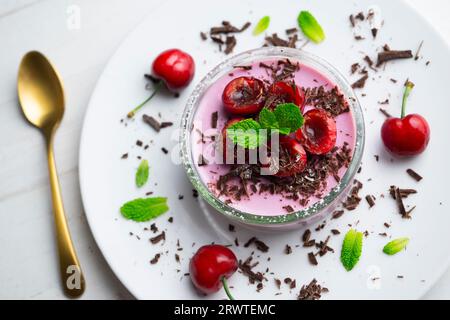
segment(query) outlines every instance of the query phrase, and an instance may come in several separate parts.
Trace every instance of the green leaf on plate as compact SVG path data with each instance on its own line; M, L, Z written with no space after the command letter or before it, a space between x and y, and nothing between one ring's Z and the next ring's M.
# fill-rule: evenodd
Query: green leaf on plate
M341 254L341 261L345 269L348 271L352 270L359 260L362 252L363 238L363 233L357 231L352 229L350 229L345 236L342 247Z
M325 34L322 28L314 16L308 11L301 11L297 18L299 26L305 35L312 41L316 43L322 42L325 38Z
M384 246L383 251L385 254L389 255L393 255L401 251L406 247L409 242L409 238L405 237L403 238L395 239Z
M152 197L150 198L139 198L128 202L123 205L120 209L121 214L127 219L132 220L138 222L142 222L150 220L155 218L163 214L169 210L166 197Z
M141 187L147 182L149 175L149 168L148 161L146 160L142 160L136 172L135 176L135 180L137 187Z
M263 16L265 17L261 18L255 27L253 31L253 35L256 36L260 34L266 30L269 26L270 22L270 17L268 16Z

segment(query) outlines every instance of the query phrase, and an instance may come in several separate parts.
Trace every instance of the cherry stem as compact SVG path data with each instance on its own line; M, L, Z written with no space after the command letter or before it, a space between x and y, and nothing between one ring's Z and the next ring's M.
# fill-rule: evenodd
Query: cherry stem
M406 102L408 98L410 93L414 87L414 83L407 81L405 84L405 89L404 91L402 103L401 118L404 118L406 114Z
M148 102L152 99L162 86L162 81L159 81L156 85L153 92L152 93L149 97L136 107L127 114L128 119L129 118L133 118L137 111L138 111Z
M229 299L230 300L234 300L234 298L231 293L228 286L226 277L222 277L221 280L221 281L223 285L223 287Z

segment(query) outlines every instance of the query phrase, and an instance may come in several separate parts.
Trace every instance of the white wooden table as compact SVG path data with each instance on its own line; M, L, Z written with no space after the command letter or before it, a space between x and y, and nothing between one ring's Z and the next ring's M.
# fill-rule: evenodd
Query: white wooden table
M46 53L58 68L65 83L67 102L65 117L56 137L55 150L67 215L72 235L87 281L87 288L83 299L128 299L133 298L112 273L93 239L83 212L78 181L78 150L81 127L86 107L95 84L108 59L128 32L164 0L0 0L0 299L64 299L60 286L54 235L54 228L43 139L37 131L26 123L19 109L16 94L16 73L21 58L27 51L35 49ZM446 0L407 0L414 6L450 41L450 21L447 16L450 11L450 2ZM450 299L450 269L427 295L426 299Z

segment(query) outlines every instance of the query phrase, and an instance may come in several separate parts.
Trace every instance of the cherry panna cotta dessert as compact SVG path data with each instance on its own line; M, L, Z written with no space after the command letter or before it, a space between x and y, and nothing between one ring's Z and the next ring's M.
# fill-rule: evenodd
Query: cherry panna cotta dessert
M257 60L243 67L235 67L216 79L205 90L199 98L198 105L192 120L191 135L190 139L192 156L199 179L218 200L230 207L239 211L260 216L281 216L307 208L320 201L338 185L348 169L351 162L356 142L356 125L354 115L348 100L332 80L317 70L293 59L276 59L270 60ZM227 130L234 129L256 130L258 143L251 143L239 136L234 142L227 138ZM273 132L279 133L279 150L272 149ZM239 148L245 148L245 163L240 163L239 155ZM267 131L266 138L260 143L258 133L261 128ZM249 157L255 150L258 154L256 163ZM224 153L217 153L217 146L223 146ZM197 159L205 159L207 164L200 165ZM267 147L267 152L259 153L261 146ZM232 157L228 154L231 149L235 153ZM228 158L239 161L228 162ZM211 138L215 133L219 138ZM224 161L218 162L222 156ZM239 135L234 131L233 136Z
M304 114L304 124L296 133L296 137L310 154L322 155L331 151L334 147L336 143L337 130L336 129L336 123L329 113L320 109L312 109Z
M222 99L225 110L231 114L236 115L250 115L258 113L263 107L265 89L264 84L262 81L252 77L241 77L232 79L223 90Z
M155 96L155 94L159 91L163 84L171 91L176 91L187 87L193 79L195 72L195 63L192 57L187 53L179 49L169 49L159 54L153 62L152 67L152 75L157 79L159 79L154 90L150 96L126 115L128 118L132 118L136 113L140 109Z
M393 118L393 117L386 119L381 129L381 136L384 144L388 151L395 155L402 156L413 156L421 154L426 148L430 139L430 128L426 120L420 115L416 114L412 114L405 116L406 101L414 85L413 83L408 81L405 85L405 90L403 98L401 118Z
M233 300L227 284L227 279L231 277L236 271L238 267L238 262L234 253L227 247L220 245L205 245L198 249L198 250L190 260L189 270L191 279L196 288L203 293L208 294L214 293L220 290L223 286L229 299Z

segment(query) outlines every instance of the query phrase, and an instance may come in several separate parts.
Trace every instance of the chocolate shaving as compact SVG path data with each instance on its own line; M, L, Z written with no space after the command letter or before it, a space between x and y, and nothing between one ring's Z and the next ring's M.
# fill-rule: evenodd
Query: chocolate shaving
M299 300L317 300L321 298L321 294L324 293L328 292L328 288L321 287L321 285L317 284L317 280L313 279L308 285L303 285L301 289L297 298Z
M374 196L372 195L367 195L365 198L367 202L368 203L370 208L371 208L375 205Z
M326 91L324 86L317 87L304 89L305 95L306 104L318 108L323 109L328 112L335 117L341 114L349 111L349 106L347 101L344 96L337 87L334 87L330 90Z
M160 127L163 128L169 127L173 125L173 122L169 122L165 121L167 122L161 122L161 123Z
M169 151L164 147L161 148L161 149L163 153L168 154Z
M143 114L142 118L145 123L149 125L157 132L159 132L161 128L161 125L154 117Z
M338 211L334 211L332 215L332 218L330 219L337 219L341 217L344 213L344 210L336 210Z
M276 46L289 47L289 41L281 38L276 34L278 33L273 33L272 36L266 36L265 39L267 43L273 46Z
M343 204L344 208L350 211L355 210L356 208L359 204L361 200L362 199L358 196L359 192L362 188L362 183L356 180L354 182L355 186L352 189L349 196L347 198Z
M289 213L295 212L294 211L294 210L292 206L288 205L287 206L283 206L283 209L287 211Z
M313 252L309 252L308 255L309 262L313 265L316 266L318 265L318 262Z
M387 118L391 118L392 117L385 109L381 108L380 109L379 108L380 112L384 114Z
M399 188L396 188L395 191L395 200L396 200L399 212L402 216L404 218L410 218L409 214L406 212L402 198L402 196Z
M304 233L303 232L302 241L305 242L306 242L310 240L311 232L309 229L306 229Z
M340 233L340 231L336 229L331 229L331 233L334 235L339 235Z
M423 177L413 170L411 169L407 169L406 172L414 179L418 182L422 180L423 178Z
M226 53L227 55L231 53L236 45L237 42L235 37L233 36L227 36L225 43L226 47L224 51L225 55Z
M202 32L200 32L200 36L203 41L207 40L207 36L206 33Z
M122 159L127 159L128 157L128 153L126 153L122 155L121 158Z
M360 89L364 88L365 84L369 77L368 74L366 74L352 84L352 88L355 89Z
M291 246L287 245L285 247L284 253L288 255L292 253L292 249Z
M264 280L264 275L260 272L255 272L251 269L253 269L255 265L251 265L252 257L249 257L245 262L239 261L238 266L241 271L245 275L249 278L250 283L261 282Z
M420 43L418 48L414 56L414 60L416 61L420 58L419 54L420 56L420 52L422 48L424 42L423 39Z
M154 264L158 263L159 259L160 259L161 255L162 254L158 253L154 256L154 258L150 260L150 264Z
M165 233L163 230L162 233L156 236L149 239L152 244L156 244L160 242L161 241L166 239L165 234Z
M386 50L378 53L378 59L376 67L377 66L378 67L385 63L389 61L400 59L409 59L413 57L411 50L404 50L400 51L394 50Z
M262 241L255 237L251 237L244 245L244 247L248 247L252 244L254 243L259 251L264 252L264 253L269 251L269 247Z

